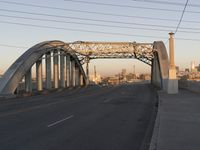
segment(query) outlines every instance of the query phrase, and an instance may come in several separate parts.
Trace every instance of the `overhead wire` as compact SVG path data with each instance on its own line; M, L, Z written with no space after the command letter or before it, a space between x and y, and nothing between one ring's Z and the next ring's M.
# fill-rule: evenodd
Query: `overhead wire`
M145 7L136 6L124 5L112 4L106 3L96 2L92 2L77 0L66 0L64 1L69 1L79 3L91 4L96 5L112 6L117 7L130 8L143 9L152 10L156 11L154 10L161 11L166 11L179 12L182 10L168 9L159 8ZM48 6L42 5L31 4L18 2L10 1L6 1L0 0L0 3L15 4L15 5L28 6L42 8L55 9L64 10L68 10L68 9L57 7Z
M16 48L27 48L29 47L20 46L10 45L4 44L0 44L1 47L5 47Z
M132 0L132 1L137 2L152 3L159 4L174 5L179 6L183 6L186 4L184 3L173 2L165 1L151 0ZM200 5L196 4L188 4L188 6L193 7L200 7Z
M95 2L88 1L76 0L63 0L66 1L78 3L88 4L97 5L109 6L118 7L123 7L132 8L145 9L150 10L165 11L178 12L182 12L182 10L172 9L157 8L153 7L155 8L149 7L144 7L128 5L114 4L109 3ZM193 13L200 13L200 11L189 11L189 10L186 12Z
M187 0L185 4L184 8L179 21L175 31L174 34L176 34L179 28L183 18L186 8L188 4L189 0Z
M171 21L175 21L176 23L177 19L166 18L150 17L141 16L129 15L119 14L109 13L101 12L91 11L83 10L71 9L58 7L54 7L42 5L29 4L25 3L16 2L6 1L2 1L0 0L0 3L4 3L17 5L24 6L32 7L43 8L56 10L60 10L67 11L76 12L92 14L102 15L111 16L121 17L134 18L146 19L153 20ZM200 21L185 20L182 22L198 23L200 23Z
M26 24L11 22L1 21L1 23L5 23L14 24L30 26L38 27L49 28L60 29L69 30L73 30L73 29L58 27L54 27L44 26L36 25ZM135 35L133 35L121 33L108 33L96 31L85 30L79 29L74 29L78 31L89 32L105 34L124 35L125 36L135 36ZM106 22L115 23L123 23L123 22L110 21L102 20L91 19L79 18L75 18L71 17L71 19L82 19L86 20ZM56 7L42 6L31 4L25 4L25 6L39 7L42 8L40 7L44 8L43 7L50 9L61 9ZM47 15L53 17L60 17L62 16L54 15L42 14L34 13L24 12L16 11L12 11L15 12L26 13L30 14L39 15ZM7 3L15 4L19 5L23 5L24 3L13 2L1 1L0 2ZM149 25L147 26L163 27L168 28L172 28L171 26L167 26L153 25ZM186 29L197 30L193 28L180 28L182 29ZM154 37L155 39L155 36L145 36L145 35L142 37ZM179 32L184 32L184 33L188 32L192 32L190 31L181 31ZM162 19L160 18L149 18L152 19ZM136 24L139 25L144 25L144 26L148 24ZM124 23L126 24L134 24L132 23ZM173 21L171 20L175 21L175 19L170 20ZM49 21L52 21L50 18ZM63 16L61 17L65 17L67 16ZM94 25L96 24L92 24L90 25ZM72 0L70 1L75 1L73 0ZM3 10L1 11L6 11L4 10ZM119 26L118 26L116 27L121 27ZM143 28L144 30L146 29L144 28ZM164 37L163 37L161 38L166 38ZM183 39L181 40L186 40L184 39ZM66 10L65 8L64 10ZM130 17L132 17L131 15ZM30 17L29 19L31 19ZM56 21L55 19L54 21ZM60 22L59 20L58 22ZM103 24L102 26L104 26ZM106 24L105 26L107 26ZM198 29L200 28L196 28ZM151 30L150 28L149 30ZM137 36L138 36L137 34L136 37ZM109 28L109 25L108 26Z
M111 35L116 35L127 36L131 37L135 36L140 37L157 38L164 39L167 37L156 36L144 35L136 35L123 33L109 32L100 31L96 31L81 29L70 28L58 27L50 26L42 25L38 25L23 23L14 22L6 21L0 21L0 23L9 24L18 25L25 26L34 27L41 28L52 29L63 30L81 32L94 33L98 34Z
M72 24L87 25L93 26L104 27L118 28L127 29L135 29L133 30L137 29L146 30L161 31L169 31L168 29L164 29L150 28L139 27L127 26L111 25L103 24L87 23L78 22L70 21L64 21L52 19L42 19L38 18L26 17L20 16L4 15L0 14L0 17L4 17L13 18L30 20L39 21L45 21L57 23Z
M94 19L84 18L78 17L74 17L59 15L54 15L43 13L38 13L28 12L15 10L1 9L0 10L1 11L3 11L16 13L27 14L31 15L44 16L50 17L63 18L74 19L88 21L94 21L98 22L111 23L115 23L129 25L134 25L152 27L166 28L173 29L171 28L176 28L176 26L159 25L153 24L147 24L139 23L127 22L119 21L115 21L100 19ZM200 30L200 28L186 28L180 27L181 29L188 30Z
M4 17L13 18L30 20L37 21L43 21L43 22L45 21L57 23L71 24L86 25L94 26L103 27L117 28L126 29L139 30L156 31L161 31L168 32L169 30L170 29L165 29L149 28L141 27L125 26L111 25L103 24L87 23L78 22L70 21L64 21L52 19L42 19L38 18L26 17L20 16L4 15L0 14L0 17ZM199 34L200 32L197 32L196 30L200 30L200 28L196 28L195 30L196 31L189 31L185 30L181 31L178 32L187 33L193 33L197 34L197 33Z
M83 20L88 21L94 21L105 22L112 23L127 24L134 24L130 22L131 23L127 22L117 21L106 20L100 19L91 19L87 18L75 17L60 15L49 14L43 13L37 13L29 12L14 10L4 9L0 9L0 11L8 12L19 13L33 15L45 16L50 17L62 18L75 19Z

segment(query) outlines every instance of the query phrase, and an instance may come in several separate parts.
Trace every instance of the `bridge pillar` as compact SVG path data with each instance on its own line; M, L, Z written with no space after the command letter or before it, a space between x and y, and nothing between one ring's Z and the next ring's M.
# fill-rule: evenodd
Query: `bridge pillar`
M79 81L80 79L80 86L83 86L84 84L83 79L83 75L80 73L79 79L80 77Z
M77 66L75 69L75 85L78 86L80 85L79 70L79 68Z
M170 60L169 73L169 77L167 90L168 94L177 94L178 92L178 81L176 75L176 70L174 60L174 32L173 34L172 32L168 34L170 35L169 42L169 48Z
M47 58L45 58L46 68L46 89L51 89L52 88L51 73L51 53L49 53L51 52L47 53L45 57Z
M75 61L73 60L71 60L71 83L72 87L75 87L76 83L75 82L75 73L76 75L75 66Z
M36 63L36 75L37 85L37 89L38 91L42 91L43 90L43 86L42 73L42 60L38 60Z
M32 73L31 69L29 69L26 74L25 77L25 91L28 92L32 92Z
M61 88L65 88L65 79L66 77L65 78L66 74L66 70L64 58L65 58L64 53L63 51L60 51L60 84Z
M89 61L90 61L89 57L86 57L86 77L87 77L86 81L86 85L90 84L89 83Z
M54 74L53 73L54 81L54 88L57 89L59 85L58 81L59 83L59 71L58 64L59 66L58 61L58 51L56 50L54 50L53 57L53 64L54 62L53 66Z
M70 56L68 53L66 56L66 86L69 87L70 87Z

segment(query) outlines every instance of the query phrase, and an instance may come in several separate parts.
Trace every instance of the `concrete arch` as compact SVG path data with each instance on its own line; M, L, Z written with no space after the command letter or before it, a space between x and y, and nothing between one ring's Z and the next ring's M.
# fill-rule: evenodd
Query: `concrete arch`
M75 61L75 65L79 68L80 72L83 76L83 79L85 83L86 81L86 76L83 69L81 64L78 58L73 50L71 50L67 43L65 43L61 41L47 41L38 44L34 46L29 49L16 60L5 73L2 78L0 82L0 94L5 94L5 95L9 94L13 94L17 87L19 83L31 67L45 54L55 49L64 51L65 52L69 54L72 60L73 59Z
M152 78L151 80L152 84L153 84L165 90L167 89L167 85L169 76L168 74L169 68L169 63L167 51L165 46L163 42L161 41L156 41L153 43L154 57L152 61L152 66L151 70Z

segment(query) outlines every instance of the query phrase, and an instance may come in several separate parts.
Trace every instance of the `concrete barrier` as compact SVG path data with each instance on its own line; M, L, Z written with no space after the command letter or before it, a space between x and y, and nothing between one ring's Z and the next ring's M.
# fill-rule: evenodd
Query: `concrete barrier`
M179 82L179 88L191 91L191 92L200 93L200 81L186 80L181 80L177 81Z

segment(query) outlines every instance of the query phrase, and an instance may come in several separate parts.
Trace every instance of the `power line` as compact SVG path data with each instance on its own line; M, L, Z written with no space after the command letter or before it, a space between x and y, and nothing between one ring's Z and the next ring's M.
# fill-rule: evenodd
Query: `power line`
M172 5L183 6L186 4L184 3L172 2L164 1L150 0L133 0L131 1L138 2L152 3L159 4L163 4ZM195 7L200 7L200 5L196 4L188 4L188 6Z
M147 19L151 20L155 20L170 21L177 21L177 19L160 18L154 17L137 16L133 15L125 15L117 14L109 13L97 12L91 11L87 11L72 9L65 9L63 10L74 12L78 12L92 14L102 15L111 16L121 17L132 18ZM0 10L4 10L6 9L2 9Z
M64 16L58 15L54 15L39 13L26 12L22 11L12 10L4 9L0 9L0 11L3 11L15 13L27 14L31 15L44 16L50 17L61 18L73 19L87 21L92 21L99 22L103 23L101 22L110 23L115 23L127 25L135 25L142 26L151 27L149 26L153 27L164 28L168 28L170 30L173 28L177 28L174 26L158 25L153 24L149 24L135 23L131 23L119 21L114 21L99 19L91 19L87 18L75 17ZM179 28L187 30L200 30L200 28L187 28L179 27Z
M186 5L182 3L173 2L163 1L159 1L155 0L157 1L153 0L131 0L135 2L139 2L152 3L161 4L174 5Z
M30 24L20 23L12 22L4 21L0 21L0 23L9 24L24 26L35 27L39 28L52 29L62 30L69 31L76 31L88 33L102 34L109 35L119 35L123 36L136 37L153 38L162 39L167 39L167 37L156 36L142 35L135 35L131 34L119 33L107 32L97 31L85 30L81 29L69 28L56 27L48 26L36 25ZM194 41L198 41L199 43L200 39L196 39L180 38L175 38L178 40ZM23 48L28 48L26 47L20 47Z
M178 24L174 33L176 34L182 21L186 8L189 1L190 0L187 0L184 7L181 17Z
M88 25L95 26L104 27L117 28L128 29L137 30L137 29L141 30L158 31L169 32L169 30L168 29L164 29L150 28L139 27L123 26L112 25L100 24L88 23L84 23L69 21L63 21L52 19L43 19L28 17L17 16L15 15L16 16L8 15L1 15L0 13L0 16L4 17L13 18L24 19L28 20L41 21L56 22L57 23L72 24ZM194 31L190 31L182 30L184 31L180 31L178 32L185 33L192 33L199 34L200 32ZM195 30L197 30L196 28ZM199 29L200 31L200 28Z
M98 34L111 35L119 35L123 36L136 37L140 37L153 38L162 39L166 39L166 37L157 36L143 35L137 35L122 33L111 32L95 31L89 30L79 29L71 28L55 27L51 26L37 25L32 24L20 23L14 22L4 21L0 21L0 23L9 24L24 26L35 27L39 28L52 29L62 30L69 31L73 31L77 32L77 31L81 32L92 33Z
M42 6L40 5L29 4L25 3L13 2L2 1L0 0L0 3L4 3L17 5L24 6L32 7L43 8L57 10L69 11L74 12L86 13L91 14L103 15L110 16L122 17L133 18L145 19L154 20L171 21L177 21L177 19L162 18L152 17L148 17L140 16L119 14L109 13L100 12L92 11L79 10L73 9L64 8L56 7L44 6L43 4ZM196 23L200 23L199 21L185 20L181 21L183 22ZM200 13L200 12L192 12L195 13Z
M10 45L4 44L0 44L1 47L5 47L16 48L29 48L27 47L20 46Z
M57 15L53 15L41 13L23 12L25 11L8 10L6 9L0 9L0 11L4 11L9 12L19 13L33 15L46 16L51 17L62 18L75 19L87 21L93 21L100 22L113 23L124 24L128 25L127 24L131 25L135 24L133 25L137 25L142 26L140 25L147 26L157 27L170 28L175 28L175 26L167 26L163 25L147 24L135 23L131 23L119 21L112 21L100 19L92 19L86 18L76 17L72 17Z
M123 17L134 18L138 18L149 19L156 20L171 21L178 21L175 19L169 19L161 18L147 17L137 16L120 14L106 13L102 12L90 11L83 10L71 9L66 8L54 7L46 6L42 5L41 7L41 5L37 5L24 3L14 2L0 1L0 3L13 4L15 5L26 6L30 7L43 8L57 10L67 11L76 12L84 13L93 14L103 15L110 16Z
M147 7L133 6L127 5L115 4L107 3L97 2L93 2L78 0L63 0L66 1L78 3L90 4L95 5L110 6L115 7L130 8L145 9L151 10L166 11L180 12L180 10L171 9L157 8Z
M168 32L170 30L165 29L149 28L136 27L126 26L109 25L103 24L86 23L75 22L71 21L62 21L51 19L42 19L36 18L24 17L18 16L4 15L0 14L0 16L4 17L13 18L24 19L38 21L43 21L54 22L58 23L73 24L88 25L94 26L105 27L117 28L128 29L135 29L133 30L138 29L147 30L160 31L164 31Z
M145 7L136 6L122 5L117 4L105 3L95 2L91 2L79 0L65 0L63 1L68 1L78 3L90 4L95 5L109 6L120 7L135 8L142 9L153 10L162 11L181 12L181 10L169 9L159 8ZM199 11L188 11L186 12L193 13L200 13Z

